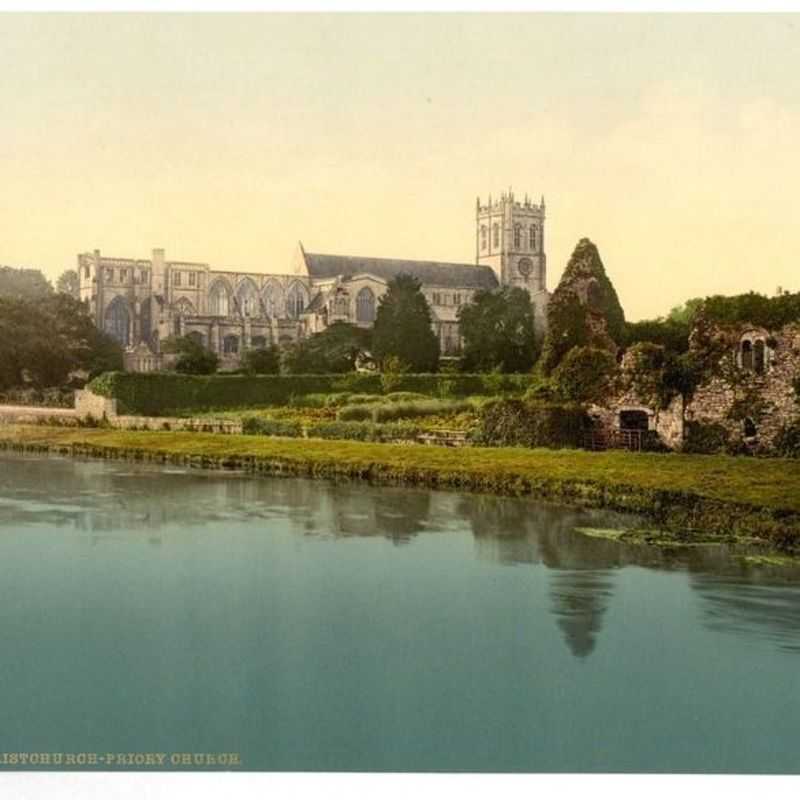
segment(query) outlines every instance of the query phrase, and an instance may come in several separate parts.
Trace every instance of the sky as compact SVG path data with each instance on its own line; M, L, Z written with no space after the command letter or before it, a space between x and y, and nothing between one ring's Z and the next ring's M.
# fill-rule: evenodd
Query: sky
M148 258L154 247L165 247L167 259L207 262L216 268L288 273L298 240L311 252L475 262L475 201L512 189L517 197L545 195L548 287L553 290L578 239L594 240L630 320L659 316L691 296L800 288L800 17L788 15L662 14L25 14L0 13L0 264L41 268L51 280L75 265L77 253L99 249L108 256Z

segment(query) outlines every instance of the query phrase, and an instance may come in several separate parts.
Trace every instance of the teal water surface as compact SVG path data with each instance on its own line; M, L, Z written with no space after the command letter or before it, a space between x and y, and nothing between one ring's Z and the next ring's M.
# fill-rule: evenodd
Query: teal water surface
M244 770L719 772L797 772L800 735L800 570L751 566L720 546L668 551L590 537L576 529L615 527L627 522L607 513L561 509L529 500L204 472L139 465L0 455L0 753L238 753Z

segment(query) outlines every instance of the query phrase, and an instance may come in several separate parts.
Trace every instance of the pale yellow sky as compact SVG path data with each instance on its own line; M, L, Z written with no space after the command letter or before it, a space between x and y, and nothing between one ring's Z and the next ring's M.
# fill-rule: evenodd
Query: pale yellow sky
M554 288L576 241L584 235L596 241L629 319L654 316L693 295L800 288L800 81L800 17L763 15L386 15L94 15L21 15L0 13L0 264L42 267L51 279L75 263L75 253L97 247L110 256L148 257L152 247L166 247L167 258L206 261L217 267L285 273L298 238L311 251L473 262L475 199L512 187L517 195L547 196L548 287Z

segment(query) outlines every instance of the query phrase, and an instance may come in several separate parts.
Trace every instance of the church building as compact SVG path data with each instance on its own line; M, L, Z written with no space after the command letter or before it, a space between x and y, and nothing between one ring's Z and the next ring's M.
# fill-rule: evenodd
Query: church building
M164 250L154 249L150 259L110 258L97 250L77 256L81 298L88 301L96 324L123 344L127 370L149 371L161 368L161 341L171 335L190 336L219 355L221 369L236 368L242 351L274 344L283 345L317 332L338 321L369 327L374 323L379 301L391 279L402 273L417 277L431 309L432 325L438 337L442 357L458 357L462 343L458 327L458 310L479 290L511 285L529 290L538 332L544 334L548 299L544 236L545 204L516 200L510 191L496 200L476 204L476 258L473 264L308 253L300 242L288 272L253 272L217 269L206 263L167 261Z

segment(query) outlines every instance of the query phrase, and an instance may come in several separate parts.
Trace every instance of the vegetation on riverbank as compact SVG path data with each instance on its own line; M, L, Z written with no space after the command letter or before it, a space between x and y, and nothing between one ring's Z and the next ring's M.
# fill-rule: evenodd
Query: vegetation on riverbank
M688 455L509 448L448 448L337 441L175 432L140 432L103 429L75 429L34 426L10 426L0 430L0 447L90 456L176 463L209 468L239 468L259 473L335 478L354 478L519 495L528 494L557 501L644 514L658 528L685 542L701 534L730 541L757 538L787 552L800 553L800 463L795 461Z

